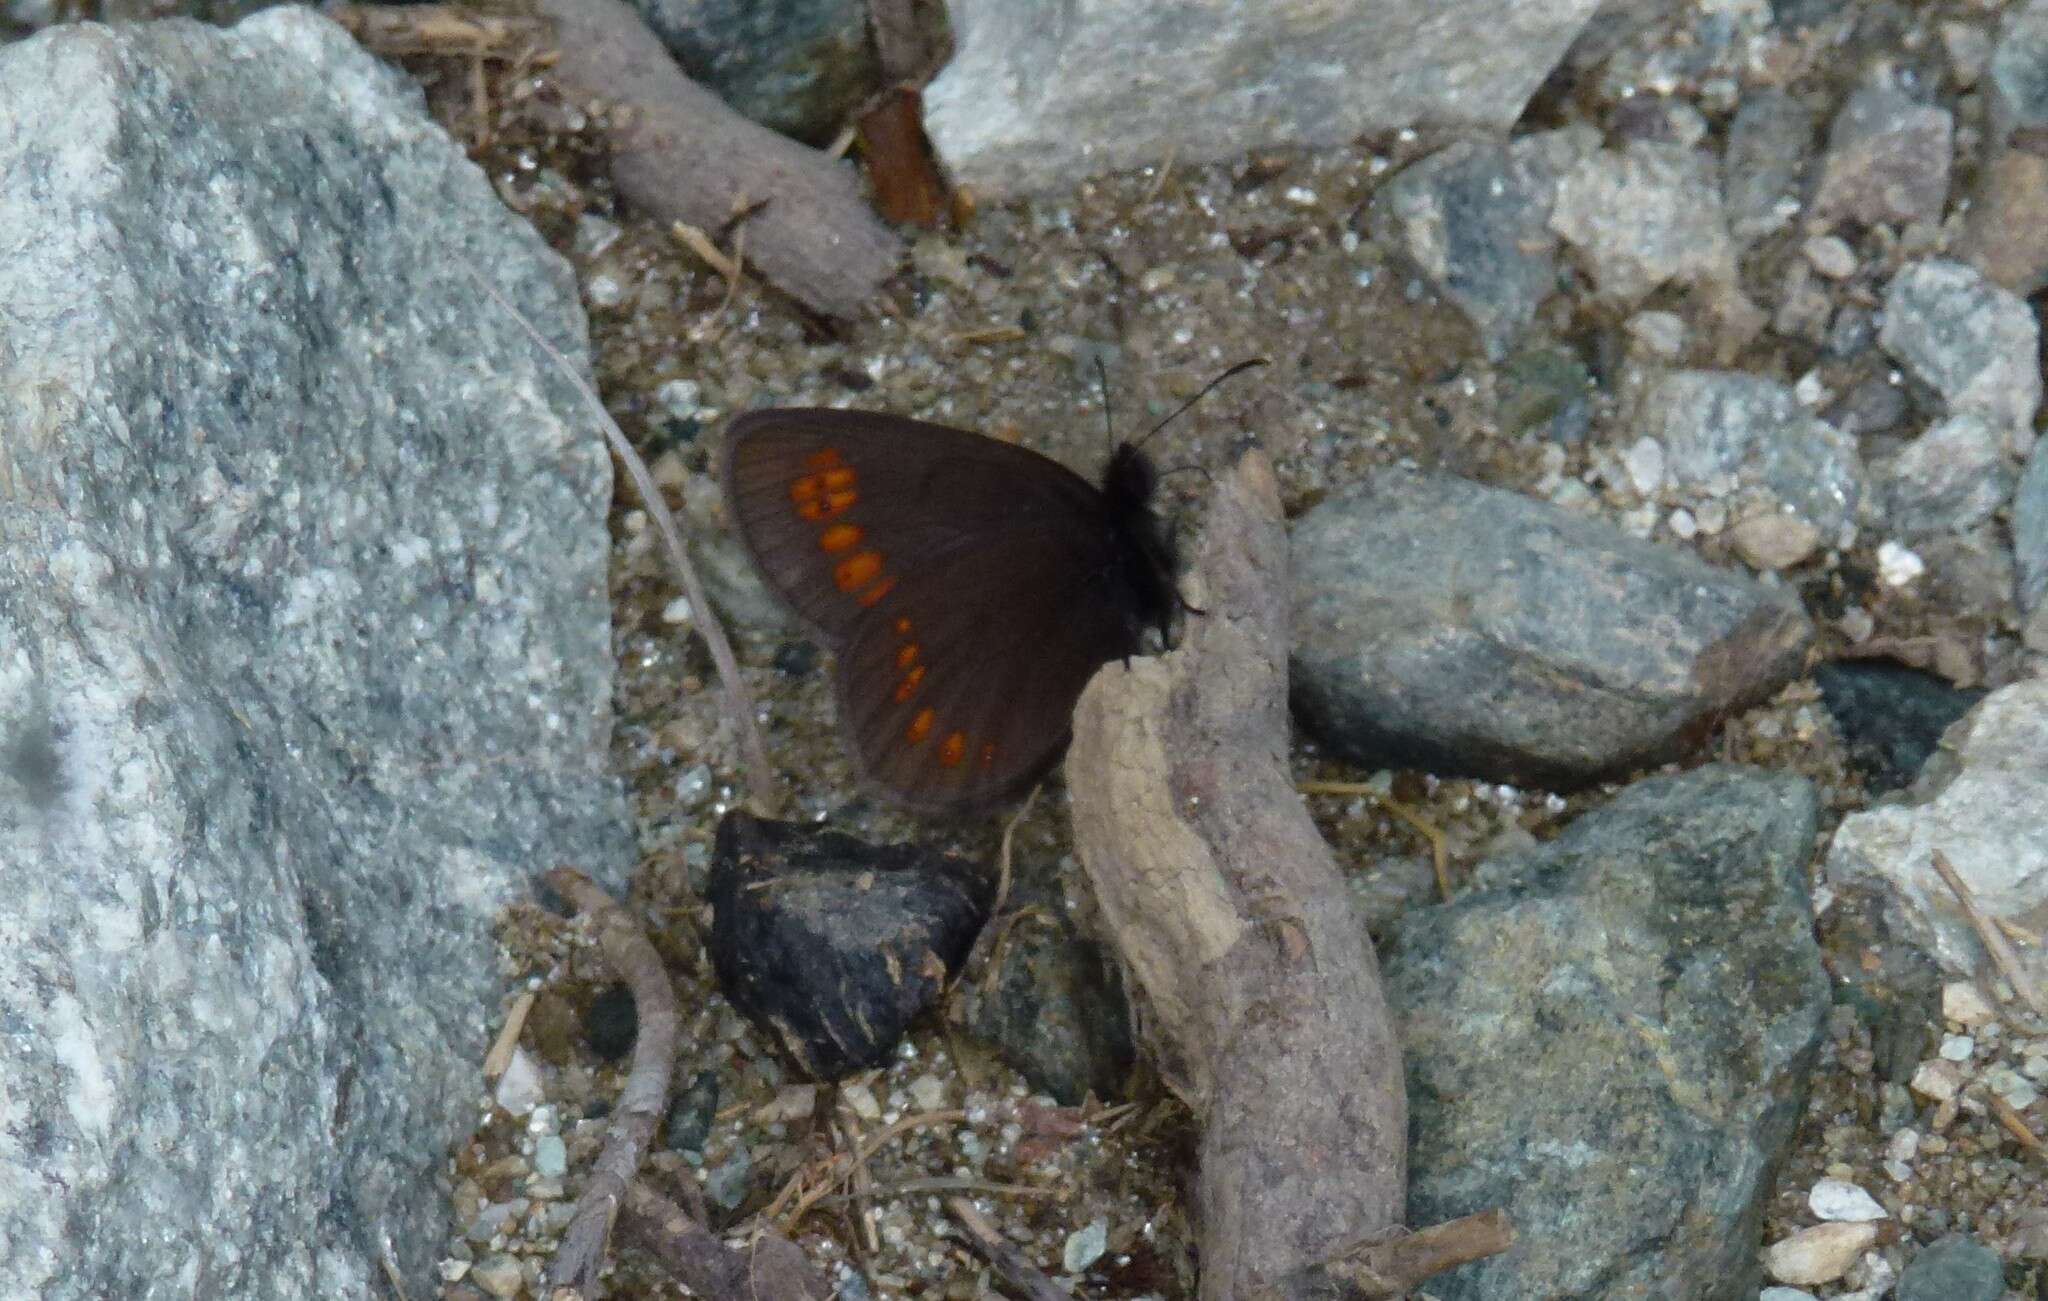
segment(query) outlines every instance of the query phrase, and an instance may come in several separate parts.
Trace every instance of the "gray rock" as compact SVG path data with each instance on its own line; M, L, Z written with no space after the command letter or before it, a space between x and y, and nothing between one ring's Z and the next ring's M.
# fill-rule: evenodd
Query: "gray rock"
M1964 1234L1949 1234L1924 1249L1900 1272L1896 1295L1897 1301L1998 1301L2005 1293L2003 1262L1998 1252Z
M1975 411L2002 431L2009 449L2022 453L2032 448L2032 422L2041 399L2038 323L2025 302L1964 263L1934 258L1904 266L1887 287L1879 344L1914 376L1939 394L1951 414Z
M1942 850L1986 912L2037 931L2048 918L2048 828L2040 814L2048 805L2048 679L2029 679L1995 690L1949 731L1909 792L1843 819L1826 859L1826 876L1843 889L1868 889L1881 897L1907 937L1924 947L1952 972L1971 974L1982 957L1974 931L1931 865L1931 853Z
M1297 708L1334 748L1365 761L1528 784L1571 785L1683 753L1725 712L1769 695L1796 673L1811 627L1791 596L1705 564L1690 552L1639 541L1603 522L1459 478L1388 470L1308 511L1294 526L1293 670Z
M1102 0L1079 6L1063 0L955 0L949 7L957 43L954 59L925 92L926 126L939 155L955 179L988 197L1070 185L1082 176L1159 162L1170 154L1187 163L1231 157L1261 145L1335 145L1366 133L1428 123L1506 130L1596 7L1596 0L1478 0L1452 7L1418 7L1403 0L1360 0L1342 5L1296 0L1253 6L1162 6L1146 0Z
M1833 122L1812 209L1817 217L1843 218L1865 224L1939 221L1946 201L1953 150L1953 117L1947 110L1917 102L1891 86L1869 86L1852 94Z
M1136 1057L1126 998L1117 967L1099 943L1081 934L1066 909L1056 880L1018 883L1005 914L990 927L1006 927L1000 945L991 950L997 964L987 979L962 992L967 1029L990 1043L1036 1089L1064 1105L1079 1105L1091 1091L1098 1099L1115 1100L1125 1096Z
M1732 235L1745 244L1785 227L1798 213L1805 188L1805 174L1814 139L1816 121L1802 101L1775 87L1762 87L1746 94L1730 123L1721 170L1727 216Z
M2013 475L2003 447L2003 434L1980 415L1966 411L1936 424L1904 447L1883 469L1887 521L1893 534L1908 538L1967 531L1990 517L2010 493Z
M704 943L726 999L815 1080L837 1080L885 1062L913 1019L932 1007L961 966L988 913L990 887L970 860L908 844L875 845L807 822L770 821L733 809L719 821L706 897L714 919Z
M2016 131L2048 127L2048 0L2029 0L2006 11L1989 64L1989 83L1986 87L1991 129L1987 144L1995 149L2004 146Z
M1600 295L1623 305L1632 305L1666 283L1727 285L1733 282L1735 249L1728 230L1714 160L1703 152L1678 145L1636 141L1622 151L1601 151L1580 161L1561 178L1550 227L1581 253Z
M2048 224L2036 219L2048 205L2048 156L2009 147L1993 157L1980 171L1957 253L1997 284L2025 298L2048 286Z
M1495 1206L1512 1206L1519 1240L1514 1251L1430 1279L1429 1294L1447 1301L1516 1297L1630 1298L1745 1301L1757 1295L1762 1205L1801 1112L1830 997L1812 927L1805 868L1816 837L1817 798L1806 779L1722 764L1688 773L1639 783L1577 821L1551 844L1481 865L1482 892L1404 918L1383 954L1389 1001L1401 1025L1413 1133L1409 1219L1430 1224Z
M2016 490L2011 511L2011 527L2017 575L2017 593L2020 610L2027 619L2027 642L2035 650L2048 650L2048 443L2038 443Z
M654 32L665 42L687 74L716 92L742 115L811 144L825 144L879 84L880 76L867 31L868 7L864 0L630 0Z
M1819 665L1812 675L1840 735L1850 764L1873 793L1885 793L1910 785L1934 752L1944 731L1987 694L1982 690L1961 690L1934 674L1887 661L1849 661Z
M1500 428L1517 433L1538 432L1554 441L1570 445L1583 441L1591 424L1594 384L1589 368L1574 352L1562 345L1535 344L1516 351L1500 365L1495 375Z
M1375 238L1406 255L1444 296L1471 320L1492 360L1500 360L1533 319L1540 303L1556 288L1555 238L1547 226L1559 172L1598 145L1598 134L1583 129L1522 137L1507 145L1476 141L1459 141L1407 167L1379 190L1371 207Z
M386 1240L420 1296L446 1226L445 1152L474 1122L485 1010L496 1003L494 915L542 866L566 860L616 882L632 861L626 806L608 767L612 659L606 584L609 457L568 383L462 270L469 258L580 367L584 329L571 274L424 112L418 90L309 10L275 8L225 31L179 21L120 29L66 25L0 51L0 270L0 796L0 934L0 1260L9 1294L53 1299L372 1295Z
M1888 431L1904 423L1909 413L1909 405L1903 387L1884 375L1872 375L1859 382L1827 410L1825 419L1848 436L1855 437Z
M1854 439L1803 408L1788 385L1756 375L1731 371L1683 370L1659 374L1642 389L1637 408L1639 429L1664 445L1670 482L1694 498L1727 498L1738 515L1787 511L1815 528L1827 544L1841 543L1852 528L1862 491L1863 470Z

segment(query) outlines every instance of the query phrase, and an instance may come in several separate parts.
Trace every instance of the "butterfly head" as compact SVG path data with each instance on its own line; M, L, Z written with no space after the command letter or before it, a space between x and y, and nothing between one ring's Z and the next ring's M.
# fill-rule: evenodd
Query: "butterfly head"
M1127 441L1117 446L1103 474L1102 491L1113 526L1118 531L1118 571L1110 579L1121 595L1116 607L1124 611L1130 647L1141 650L1155 637L1160 648L1170 643L1174 618L1186 605L1177 588L1178 557L1173 541L1152 508L1160 475L1148 454Z

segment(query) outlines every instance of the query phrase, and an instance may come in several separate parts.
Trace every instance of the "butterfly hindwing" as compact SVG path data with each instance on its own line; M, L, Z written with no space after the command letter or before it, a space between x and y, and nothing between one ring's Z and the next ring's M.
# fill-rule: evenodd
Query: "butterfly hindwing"
M929 809L964 810L1000 800L1041 772L1065 746L1074 699L1098 665L1135 650L1128 622L1116 604L1118 536L1097 488L1038 453L944 426L855 412L783 409L750 413L735 421L728 435L724 482L735 527L765 578L838 655L835 682L842 722L864 771L899 801Z

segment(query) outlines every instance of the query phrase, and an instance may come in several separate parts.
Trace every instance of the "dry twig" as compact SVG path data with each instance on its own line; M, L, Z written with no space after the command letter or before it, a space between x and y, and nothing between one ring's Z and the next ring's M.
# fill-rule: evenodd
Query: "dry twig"
M1249 1301L1296 1301L1301 1298L1340 1298L1344 1301L1392 1301L1404 1297L1429 1278L1458 1266L1502 1252L1514 1245L1515 1233L1509 1217L1497 1208L1412 1232L1375 1236L1342 1249L1330 1259L1291 1274L1278 1285L1256 1290Z
M720 675L727 722L738 738L750 781L750 806L765 816L771 816L779 802L779 791L736 659L688 553L679 528L651 474L596 393L554 345L471 264L464 268L486 295L499 305L558 367L576 389L603 430L612 449L626 469L647 512L664 541L674 570L690 602L694 621Z
M1106 926L1153 1017L1152 1051L1203 1124L1197 1197L1205 1301L1233 1301L1328 1256L1342 1244L1400 1224L1405 1190L1406 1110L1397 1042L1371 953L1332 855L1316 831L1287 771L1287 540L1271 465L1253 452L1220 482L1188 584L1190 601L1205 610L1170 654L1106 666L1080 698L1068 763L1075 838Z
M484 13L465 6L438 4L408 5L378 4L339 4L322 11L371 52L386 57L420 56L462 56L484 61L510 62L545 68L555 60L545 48L552 38L552 25L541 19L521 15Z
M979 1214L968 1200L956 1197L947 1200L948 1210L962 1226L974 1247L1011 1288L1029 1301L1073 1301L1072 1297L1032 1264Z
M2017 951L1993 919L1983 911L1966 883L1943 852L1937 848L1931 855L1933 868L1955 896L1959 905L1977 933L1990 959L2020 998L2037 1016L2048 1017L2048 1003Z
M673 989L659 955L632 917L589 878L569 868L557 868L546 875L550 884L590 918L600 952L634 994L638 1028L629 1072L612 1115L607 1140L551 1263L548 1274L550 1287L586 1297L595 1287L618 1212L666 1108L680 1025Z
M509 1064L526 1020L536 1002L536 996L531 990L520 993L510 1009L505 1023L486 1055L483 1065L483 1075L488 1080L494 1080L502 1074Z
M770 201L750 222L750 262L766 280L817 312L844 318L864 309L901 260L901 242L873 216L850 170L741 116L681 73L666 49L630 7L618 0L538 0L538 8L556 23L559 57L554 76L574 94L628 106L608 121L613 177L625 199L666 226L677 221L708 230L727 220L742 193Z
M1999 1123L2024 1147L2037 1153L2048 1150L2048 1146L2028 1125L2023 1115L2004 1098L1994 1093L1989 1095L1989 1106Z

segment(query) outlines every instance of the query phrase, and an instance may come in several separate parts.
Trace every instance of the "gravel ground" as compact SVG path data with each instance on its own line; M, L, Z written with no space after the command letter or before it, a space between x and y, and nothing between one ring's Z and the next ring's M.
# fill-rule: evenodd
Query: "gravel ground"
M1276 459L1290 515L1371 467L1406 460L1598 512L1645 533L1655 522L1607 439L1555 442L1527 376L1488 362L1472 329L1366 237L1365 205L1376 183L1438 142L1407 135L1316 156L1282 155L1085 181L1058 198L983 210L965 231L918 238L911 266L875 319L829 330L751 284L734 293L659 230L616 217L592 124L531 79L494 83L494 132L476 152L505 195L575 261L590 311L601 386L614 413L700 528L717 510L707 467L727 417L752 405L853 404L1010 435L1091 475L1108 452L1093 363L1105 362L1117 432L1135 433L1234 361L1266 355L1273 368L1221 390L1155 441L1162 463L1216 469L1252 440ZM940 1025L915 1033L888 1068L830 1090L797 1083L716 993L699 938L709 923L699 899L717 815L733 800L734 754L720 735L710 672L638 509L620 490L612 580L620 682L616 758L634 793L644 860L633 894L678 975L686 1025L672 1133L718 1214L733 1220L764 1208L833 1148L902 1126L844 1191L831 1189L799 1239L849 1296L984 1296L988 1278L942 1209L957 1190L985 1198L1004 1228L1082 1297L1189 1296L1189 1227L1180 1184L1192 1136L1188 1114L1153 1081L1126 1106L1064 1109L1031 1097L1015 1075ZM2011 1295L2048 1297L2048 1156L2031 1134L2048 1130L2048 1029L1901 953L1851 908L1826 910L1820 938L1842 991L1804 1121L1767 1212L1764 1239L1776 1251L1848 1250L1852 1264L1807 1294L1885 1295L1926 1238L1958 1230L2001 1252ZM444 1268L446 1297L527 1295L600 1135L620 1069L592 1053L583 1026L610 976L552 912L516 909L504 928L505 973L536 996L525 1037L537 1077L518 1066L497 1098L539 1104L519 1117L481 1096L477 1135L451 1158L459 1195ZM825 682L788 631L760 623L734 630L779 763L796 776L797 807L874 838L908 838L917 826L862 797L838 744ZM1570 797L1398 774L1377 779L1445 834L1453 881L1494 850L1541 838L1613 788ZM1803 681L1721 729L1703 755L1802 771L1822 789L1828 824L1867 801L1811 684ZM1427 844L1374 801L1319 796L1312 809L1367 897L1427 892ZM1993 612L1880 592L1879 630L1891 636L1974 639ZM1072 867L1057 783L1019 826L1018 855ZM466 74L427 61L414 65L451 130L477 139ZM1555 83L1536 110L1557 124L1605 120L1607 88ZM1559 295L1546 306L1538 329L1563 339L1616 328L1590 300ZM1744 280L1766 312L1798 231L1761 243L1744 262ZM1880 565L1868 541L1800 582L1812 606ZM1789 379L1810 364L1764 334L1732 364ZM677 1294L630 1254L612 1279L618 1297ZM1303 778L1375 779L1301 742L1294 758ZM1788 48L1815 78L1873 51ZM998 827L941 830L957 849L991 854ZM1201 500L1203 476L1168 480L1175 511ZM1897 264L1907 251L1873 237L1849 255ZM1844 1231L1871 1210L1830 1180L1865 1190L1885 1216ZM1932 30L1931 9L1897 13L1909 31ZM1700 537L1703 554L1734 565L1728 541ZM1614 416L1598 397L1586 415L1596 431ZM724 583L743 602L748 579Z

